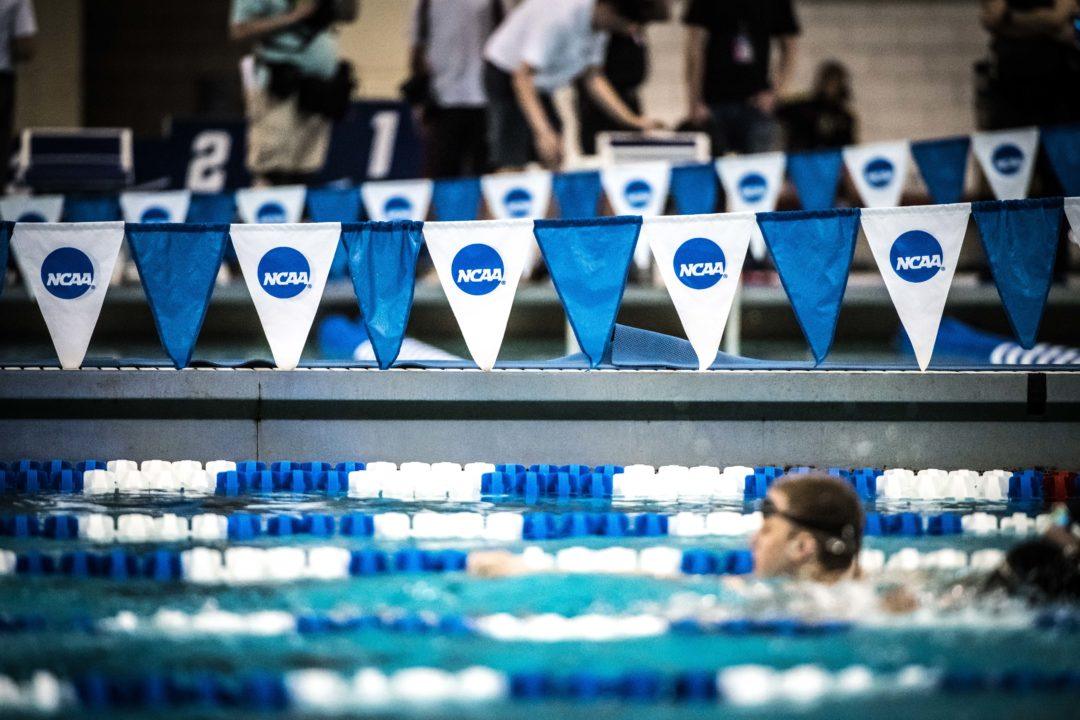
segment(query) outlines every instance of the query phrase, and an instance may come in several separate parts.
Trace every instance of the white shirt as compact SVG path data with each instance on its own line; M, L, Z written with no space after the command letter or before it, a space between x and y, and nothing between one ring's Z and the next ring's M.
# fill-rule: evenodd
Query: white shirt
M483 85L483 51L485 42L492 29L492 0L428 0L428 36L425 41L419 37L420 12L425 3L416 0L409 40L414 44L426 44L426 59L431 70L434 93L439 105L445 107L478 107L487 104Z
M37 27L32 0L0 0L0 71L7 72L13 69L11 51L13 39L34 36L37 32Z
M593 30L592 21L595 0L524 0L511 13L490 38L485 49L485 58L504 72L512 73L525 64L536 70L535 85L540 91L551 92L568 84L589 68L602 65L609 34Z

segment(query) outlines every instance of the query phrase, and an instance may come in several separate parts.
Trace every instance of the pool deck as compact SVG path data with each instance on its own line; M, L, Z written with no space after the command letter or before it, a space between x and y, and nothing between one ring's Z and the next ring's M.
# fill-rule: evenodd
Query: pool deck
M293 371L242 369L88 369L71 371L0 368L0 457L255 459L334 460L352 459L611 463L888 465L983 469L1023 465L1080 468L1080 372L1031 372L1019 370L952 372L801 370L645 371L503 370L487 373L471 370L304 369Z

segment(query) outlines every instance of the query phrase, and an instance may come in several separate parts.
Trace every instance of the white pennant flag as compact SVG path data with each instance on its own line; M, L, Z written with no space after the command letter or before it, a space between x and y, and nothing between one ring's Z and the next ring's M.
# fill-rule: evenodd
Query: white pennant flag
M471 222L425 223L424 238L443 288L473 359L482 370L491 370L497 359L516 292L529 252L535 245L532 219Z
M301 185L262 188L245 188L237 191L236 198L239 215L242 222L249 223L295 224L302 220L307 189Z
M666 162L647 162L609 166L601 170L601 182L611 207L616 215L638 215L644 217L653 217L663 214L667 202L670 176L670 164ZM640 237L634 253L634 262L639 269L646 270L649 265L649 255L648 244Z
M64 197L60 195L14 195L0 199L0 218L6 221L29 223L57 223L61 221L64 201Z
M187 190L176 191L150 192L125 192L120 195L120 204L124 219L127 223L185 223L192 194Z
M731 213L719 215L676 216L643 219L641 234L648 242L688 338L698 358L700 371L708 369L715 360L736 291L752 232L757 225L754 213Z
M842 153L845 165L865 208L886 208L899 206L907 177L910 158L910 147L907 141L898 142L850 146L843 148Z
M432 180L415 180L370 182L362 184L360 193L368 218L374 221L385 221L400 220L423 221L427 218L433 191Z
M724 190L728 212L770 212L775 210L782 186L786 164L786 156L782 151L749 155L722 157L715 162ZM753 257L761 261L766 255L766 245L760 229L755 223L752 230L750 250Z
M1003 131L977 133L972 136L972 146L973 152L996 198L1000 200L1022 199L1027 197L1033 173L1040 133L1036 127Z
M124 238L124 222L55 224L35 223L19 223L15 227L11 243L23 278L31 285L63 369L75 369L81 366L100 313L116 260Z
M481 176L481 188L485 203L491 216L496 219L534 219L546 217L552 195L552 174L548 171L532 171L520 173L504 173ZM527 251L523 273L525 277L531 277L540 259L539 247L533 242Z
M972 210L969 203L948 205L862 210L861 224L898 315L912 344L920 369L925 371L931 359L941 319Z
M341 234L340 222L281 225L234 224L229 231L247 287L252 298L278 368L294 369L298 364L325 287L329 271Z
M1069 197L1064 199L1064 210L1070 227L1069 238L1074 244L1080 245L1080 197Z

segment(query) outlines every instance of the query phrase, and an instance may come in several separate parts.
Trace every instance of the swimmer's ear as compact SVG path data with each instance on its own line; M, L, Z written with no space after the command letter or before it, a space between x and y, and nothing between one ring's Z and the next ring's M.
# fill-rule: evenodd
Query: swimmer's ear
M800 562L805 562L815 557L817 552L817 541L811 533L804 531L799 531L793 536L789 545L789 551L792 556L791 559Z

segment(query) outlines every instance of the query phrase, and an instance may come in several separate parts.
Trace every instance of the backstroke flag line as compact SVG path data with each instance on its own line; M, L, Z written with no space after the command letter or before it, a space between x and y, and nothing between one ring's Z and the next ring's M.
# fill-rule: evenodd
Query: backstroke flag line
M341 233L341 225L337 222L284 225L232 224L230 234L246 284L250 293L278 368L294 369L298 364L325 287L328 274Z
M190 191L184 190L148 192L126 192L121 194L119 200L124 220L129 223L184 223L187 219L191 196Z
M775 210L783 182L787 155L782 152L765 153L721 158L716 161L716 168L725 192L728 212L770 212ZM759 228L754 224L750 242L750 253L756 260L764 259L767 250Z
M977 133L972 136L972 150L996 198L1000 200L1022 199L1027 197L1033 173L1039 138L1038 128L1032 127L1024 129Z
M963 201L971 139L965 135L951 138L913 142L910 147L912 156L934 203L944 205Z
M432 180L415 180L367 182L361 186L360 193L368 218L373 221L425 221L430 207L433 191Z
M861 224L900 320L911 341L920 370L925 370L930 362L945 304L954 274L971 212L970 203L950 205L861 210Z
M496 219L538 219L546 217L552 196L552 173L548 171L535 171L531 172L496 174L481 176L482 193L490 215ZM523 276L530 277L539 261L539 251L534 246L527 252Z
M306 188L300 185L265 188L249 188L241 189L236 192L236 201L239 215L242 222L251 224L260 223L297 224L302 220L305 203Z
M425 223L423 230L424 238L443 288L473 359L481 370L491 370L497 360L527 254L536 243L531 219L461 223Z
M842 154L849 174L866 208L885 208L899 206L908 171L910 153L908 141L843 147Z
M670 179L670 165L665 162L646 162L621 164L604 168L601 172L601 179L606 195L615 215L636 215L646 218L663 215L667 201ZM648 243L640 238L634 254L634 263L641 270L648 270L650 257Z
M68 224L16 224L11 242L22 277L31 285L63 369L75 369L81 366L102 307L117 256L124 238L124 222Z
M12 195L0 199L0 219L7 221L27 223L56 223L61 222L64 203L64 195Z
M672 216L643 219L640 242L648 243L656 260L660 272L687 336L697 355L699 370L707 370L715 360L737 288L751 235L756 223L753 213L731 213L719 215L691 216Z

